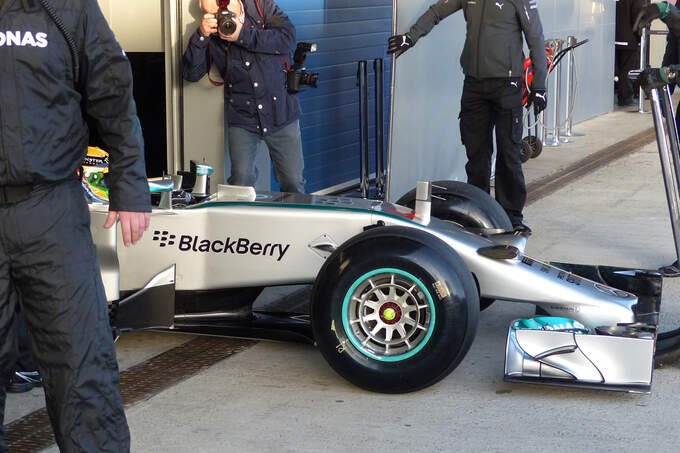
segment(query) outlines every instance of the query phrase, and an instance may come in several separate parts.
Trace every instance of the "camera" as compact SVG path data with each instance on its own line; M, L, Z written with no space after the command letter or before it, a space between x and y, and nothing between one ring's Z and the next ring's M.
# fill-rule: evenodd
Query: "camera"
M303 66L306 56L308 52L314 52L318 49L316 43L299 42L297 45L294 55L294 64L287 72L287 89L289 93L293 94L301 92L308 86L316 88L318 84L318 73L308 73Z
M227 36L233 34L236 30L237 26L234 20L235 14L227 8L231 0L218 0L219 9L216 15L218 31L223 35Z

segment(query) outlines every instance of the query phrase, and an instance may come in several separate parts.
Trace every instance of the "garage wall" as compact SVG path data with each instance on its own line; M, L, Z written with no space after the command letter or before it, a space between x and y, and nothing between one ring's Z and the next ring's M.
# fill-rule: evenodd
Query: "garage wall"
M302 107L301 129L305 162L306 191L312 192L357 178L359 174L359 92L356 86L357 62L362 59L369 60L371 69L373 59L385 56L387 38L391 32L392 12L392 0L277 0L277 4L284 10L296 27L298 41L317 42L319 51L307 55L306 66L308 71L319 73L318 89L309 88L299 95ZM221 179L224 134L222 130L223 113L221 99L222 88L214 88L205 77L200 83L183 83L184 133L185 166L189 159L205 160L215 166L217 178ZM182 0L182 48L186 47L189 37L196 29L202 16L198 0ZM259 152L257 188L277 190L278 186L271 173L266 146ZM374 123L372 95L370 108L372 163L375 155L373 129ZM371 82L370 92L374 94L372 68L369 75ZM386 80L389 80L390 65L386 65ZM228 173L228 160L225 164Z
M161 8L163 0L98 0L101 9L107 19L122 47L128 52L163 52L162 15Z
M395 71L396 87L394 97L391 137L392 156L390 198L396 199L414 186L418 180L454 179L465 181L465 152L460 140L458 121L463 80L463 75L458 61L465 38L465 25L462 13L458 12L442 22L426 37L420 40L415 48L398 59ZM576 36L579 41L586 38L591 41L576 51L578 85L574 113L575 123L613 110L613 97L615 14L616 0L541 0L537 2L543 25L545 38L565 38L570 35ZM397 32L406 32L415 20L432 4L434 0L397 0ZM552 118L552 106L550 102L545 118Z
M614 67L615 17L616 0L573 0L569 1L559 0L542 0L538 2L547 39L554 38L564 38L573 34L578 40L589 39L588 43L575 50L577 88L576 103L574 107L574 121L578 122L612 110L614 99L613 83ZM563 76L562 87L566 86L566 63L562 69ZM548 118L552 118L552 110L548 109ZM565 114L561 112L561 121ZM564 109L563 102L560 110Z
M305 163L305 176L308 181L307 190L311 192L359 178L360 159L359 89L357 85L357 68L359 60L367 60L369 70L369 109L370 163L374 166L375 146L374 84L373 59L386 57L386 44L392 28L392 0L277 0L277 4L287 13L296 27L298 41L317 42L319 51L308 56L306 62L309 72L319 72L319 88L306 90L300 97L303 113L301 124ZM390 81L391 60L385 59L385 80Z
M193 83L181 80L182 88L182 99L183 121L182 126L183 138L182 145L184 161L184 169L189 171L189 161L205 162L213 166L215 173L212 180L222 183L224 175L224 145L226 137L224 131L224 95L223 88L213 86L205 76L201 81ZM180 26L181 38L179 44L181 54L185 50L191 36L200 25L203 14L199 0L181 0L180 11L181 22ZM260 170L260 177L257 184L259 189L269 189L269 161L265 153L260 153L260 159L257 166ZM213 80L221 80L220 75L213 68ZM181 67L175 69L181 74Z
M149 177L161 176L167 171L168 155L166 117L166 89L165 58L163 32L163 2L169 0L146 0L142 2L135 0L99 0L100 7L130 61L134 80L134 89L133 93L144 137L146 170ZM96 132L91 128L90 144L99 144Z

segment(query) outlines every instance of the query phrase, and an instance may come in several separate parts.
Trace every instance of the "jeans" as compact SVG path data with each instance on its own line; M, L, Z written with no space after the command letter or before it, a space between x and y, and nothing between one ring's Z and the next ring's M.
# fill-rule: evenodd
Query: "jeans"
M231 175L228 180L230 185L254 186L257 176L255 165L255 160L258 146L263 140L268 148L273 165L275 177L280 186L282 192L291 192L304 193L304 187L305 181L302 174L304 165L300 132L299 119L275 133L265 136L234 126L229 127L228 133L229 137L229 154L231 161Z

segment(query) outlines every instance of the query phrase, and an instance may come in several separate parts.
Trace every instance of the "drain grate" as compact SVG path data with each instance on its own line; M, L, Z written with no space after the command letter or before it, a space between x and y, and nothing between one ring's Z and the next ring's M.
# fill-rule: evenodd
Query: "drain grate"
M654 128L649 128L637 134L598 151L589 156L574 163L565 168L527 185L527 194L526 205L529 205L551 194L577 180L609 164L615 160L626 156L642 148L648 144L654 142L656 137Z
M199 337L182 345L169 350L124 371L120 375L121 398L126 406L142 401L220 361L244 350L257 343L256 341L213 337ZM35 453L49 447L55 442L47 411L43 408L5 426L5 438L12 453Z

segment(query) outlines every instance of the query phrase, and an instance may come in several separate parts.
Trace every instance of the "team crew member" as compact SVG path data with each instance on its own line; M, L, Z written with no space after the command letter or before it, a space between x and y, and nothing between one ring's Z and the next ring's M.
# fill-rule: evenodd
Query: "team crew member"
M668 27L670 32L677 37L680 37L680 10L676 7L666 1L655 3L645 6L638 14L632 30L636 33L640 33L643 27L649 27L652 21L656 19L661 19Z
M629 106L634 104L633 98L634 92L633 82L628 78L628 72L639 67L640 45L640 34L633 32L634 22L639 12L645 5L645 0L617 0L616 5L616 29L615 74L618 80L615 85L619 106Z
M289 61L290 50L295 46L296 31L290 20L272 0L201 0L201 5L205 13L200 26L191 38L183 58L183 73L186 80L194 82L199 80L209 72L211 62L217 67L224 81L225 113L225 130L228 135L228 152L231 162L231 175L228 179L228 184L253 186L257 178L255 160L259 144L264 141L268 148L274 169L274 174L283 192L304 192L303 159L299 121L301 110L297 95L287 93L284 68ZM225 4L232 13L236 28L232 34L226 35L219 31L215 15Z
M436 25L445 18L462 9L467 22L467 37L460 61L465 77L461 104L460 121L461 137L468 159L466 170L468 182L490 193L491 160L493 152L493 130L495 126L497 150L495 177L495 197L507 213L515 229L528 234L532 231L523 223L523 210L526 199L526 187L520 159L520 150L523 131L522 98L522 83L524 59L522 34L527 41L532 62L533 78L528 105L533 105L536 114L546 108L545 84L547 68L542 27L535 0L478 0L474 2L463 0L439 0L422 15L406 34L390 36L388 52L398 56L412 47Z
M138 242L149 223L150 199L145 172L142 135L132 96L132 77L129 63L101 12L96 0L49 0L51 14L42 6L43 0L0 0L0 207L0 388L0 452L8 452L2 431L6 383L16 361L17 303L26 319L34 357L43 377L47 408L59 448L63 452L129 452L129 432L119 392L119 375L103 287L90 231L90 217L81 185L75 175L86 153L89 133L82 115L91 116L110 155L110 211L105 227L113 227L118 217L126 246ZM15 289L19 294L18 302L9 295Z

